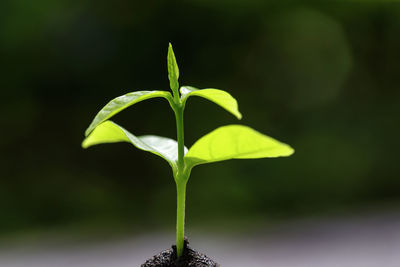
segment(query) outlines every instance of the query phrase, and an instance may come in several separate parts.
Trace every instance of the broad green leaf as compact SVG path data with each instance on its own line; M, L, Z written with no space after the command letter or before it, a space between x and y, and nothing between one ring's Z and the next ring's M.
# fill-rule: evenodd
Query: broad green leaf
M262 134L249 127L240 125L229 125L227 126L220 127L199 139L189 150L185 157L185 162L190 167L201 164L233 159L267 158L281 157L290 155L295 151L288 145L280 142L268 136Z
M132 144L139 149L150 152L159 156L163 158L170 164L173 169L176 168L178 157L178 149L177 142L174 140L169 138L152 135L146 135L137 137L126 130L122 127L111 121L105 121L96 127L90 134L82 143L82 148L87 148L94 145L105 143L128 142ZM185 153L187 152L187 148L185 148Z
M168 76L170 83L170 87L174 95L179 96L179 92L178 91L179 85L178 81L179 77L179 69L176 60L175 56L171 43L169 43L168 53L167 57L168 75Z
M142 101L148 99L158 97L163 97L169 100L172 98L170 93L166 91L135 91L137 92L132 92L118 97L112 100L101 109L95 117L90 125L85 132L85 136L87 136L100 124L110 118L124 109L134 104Z
M226 110L231 113L239 119L243 118L238 109L238 104L235 98L234 98L227 92L222 90L216 89L199 89L189 86L184 86L180 88L183 101L186 101L187 98L191 96L197 96L205 98L213 102L222 107Z

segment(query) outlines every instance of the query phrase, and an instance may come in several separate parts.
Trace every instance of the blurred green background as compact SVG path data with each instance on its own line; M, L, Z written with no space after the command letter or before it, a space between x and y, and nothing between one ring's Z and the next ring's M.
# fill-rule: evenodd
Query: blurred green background
M400 207L400 190L398 144L400 104L399 84L400 40L400 4L361 2L343 3L244 1L91 1L7 0L0 3L1 106L0 167L0 235L55 229L131 229L139 231L164 228L172 231L175 226L175 189L171 171L167 163L156 156L140 151L125 143L99 146L84 150L80 147L84 131L100 108L113 98L128 92L139 90L169 90L166 65L167 45L172 41L180 69L180 84L225 89L238 99L243 118L240 122L292 145L297 151L291 158L259 160L239 160L201 166L194 169L188 186L187 205L187 227L215 227L340 212L351 213L374 207L381 209ZM113 118L134 134L156 134L175 138L175 125L173 113L164 99L153 99L136 105ZM198 98L190 98L185 115L186 147L218 126L237 123L235 118L216 105Z

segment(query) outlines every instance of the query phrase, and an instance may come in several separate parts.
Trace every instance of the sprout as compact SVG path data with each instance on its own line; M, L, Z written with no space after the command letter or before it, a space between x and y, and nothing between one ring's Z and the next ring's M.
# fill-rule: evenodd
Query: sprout
M204 98L213 102L240 119L242 116L238 109L237 101L228 92L217 89L198 89L188 86L184 86L179 89L179 70L171 44L169 44L167 60L169 82L173 94L167 91L142 91L132 92L116 98L112 100L99 111L85 133L86 137L82 143L83 148L102 143L127 142L142 150L153 153L165 159L171 167L177 190L177 207L176 240L177 253L178 257L182 256L184 241L185 201L186 187L192 168L197 165L232 159L270 158L286 156L290 156L294 151L291 147L244 125L229 125L218 128L202 137L188 150L184 145L184 123L183 114L187 99L191 96L196 96ZM134 104L155 97L165 98L169 103L176 117L177 141L164 137L152 135L136 136L115 123L109 120L114 115Z

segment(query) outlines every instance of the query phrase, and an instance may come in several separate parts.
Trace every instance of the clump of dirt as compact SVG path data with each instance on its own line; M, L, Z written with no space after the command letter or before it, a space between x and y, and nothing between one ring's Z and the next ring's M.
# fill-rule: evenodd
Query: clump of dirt
M161 252L145 262L141 267L219 267L221 266L209 258L207 256L192 249L188 246L188 242L186 239L184 245L184 250L181 257L177 258L176 246L172 246L172 248L166 250Z

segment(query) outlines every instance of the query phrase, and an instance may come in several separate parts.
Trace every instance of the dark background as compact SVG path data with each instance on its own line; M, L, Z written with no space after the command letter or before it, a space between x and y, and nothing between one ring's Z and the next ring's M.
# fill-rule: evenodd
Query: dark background
M0 169L0 234L6 234L53 229L133 229L138 231L163 228L173 230L175 222L175 186L168 164L156 156L136 149L126 143L97 146L84 151L80 146L84 132L99 109L114 97L136 90L169 90L166 63L168 41L172 42L180 69L180 84L202 88L211 87L225 89L238 99L243 118L240 122L216 105L199 98L190 98L185 113L185 142L188 147L200 137L219 126L234 123L245 124L287 143L297 150L291 158L229 161L194 168L188 187L187 202L187 225L218 228L262 221L270 221L335 213L352 213L370 209L398 209L400 201L399 157L398 153L399 120L400 4L364 2L340 3L245 1L83 1L15 0L0 2L0 88L1 92ZM138 104L114 117L115 121L135 134L156 134L175 138L175 124L173 114L165 100L153 99Z

